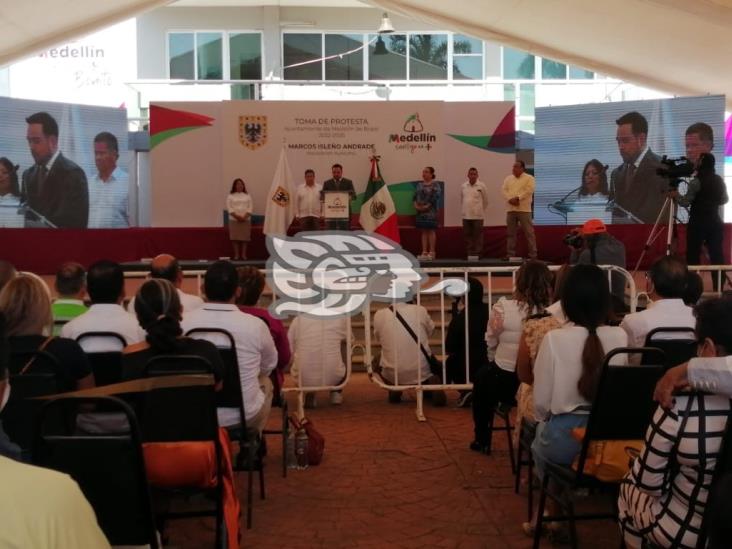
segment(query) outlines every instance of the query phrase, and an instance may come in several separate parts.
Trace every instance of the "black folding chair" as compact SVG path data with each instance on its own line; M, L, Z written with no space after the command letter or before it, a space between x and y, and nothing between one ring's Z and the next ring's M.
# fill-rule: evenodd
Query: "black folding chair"
M247 528L251 529L252 523L253 493L253 473L256 469L259 475L260 493L260 498L265 500L264 464L262 439L257 431L247 428L244 403L242 395L235 341L230 332L220 328L195 328L187 332L185 336L211 340L217 346L224 365L223 388L217 395L217 406L223 408L238 408L241 420L241 425L226 427L231 439L239 443L240 450L235 463L235 471L247 471L248 475L247 492ZM283 437L283 459L286 469L286 438ZM220 345L221 338L228 343L224 345ZM205 336L220 336L216 339Z
M679 365L697 356L697 342L694 329L689 327L659 327L652 330L647 334L644 346L661 349L666 355L665 365L666 369ZM641 364L646 364L648 360L653 361L653 357L646 358L645 353L641 359ZM658 336L677 336L680 334L687 334L687 337L662 338Z
M103 331L95 331L93 332L86 332L79 335L75 340L83 347L83 341L90 339L104 339L109 341L113 345L119 344L121 348L117 351L91 352L85 352L91 364L96 386L102 386L120 382L122 381L122 349L128 345L123 336L115 332Z
M199 355L167 354L161 354L150 358L147 362L145 368L145 373L146 377L170 375L213 375L213 368L209 360Z
M126 403L114 397L60 397L44 404L37 418L33 451L33 463L69 474L78 484L94 510L100 527L111 545L148 545L153 549L159 546L153 514L139 430L135 414ZM126 431L79 435L75 428L76 418L80 413L86 413L90 406L100 406L126 416Z
M576 515L574 508L574 494L577 489L585 488L593 490L611 487L617 492L618 484L600 481L596 477L583 474L590 445L593 441L610 440L642 440L656 406L652 398L655 385L664 372L664 357L661 351L649 348L617 348L605 355L596 396L589 414L585 435L575 470L572 466L546 463L536 515L537 519L533 547L539 549L543 522L568 521L572 547L577 548L576 520L617 519L617 495L613 499L613 512ZM658 360L655 364L614 366L609 363L617 354L654 353ZM547 495L556 501L565 513L558 516L543 516ZM550 483L558 490L552 493L549 489Z
M523 418L520 423L519 430L518 444L516 462L514 493L518 494L520 490L521 474L521 470L522 466L527 466L527 478L528 498L527 507L528 521L531 521L533 509L533 495L535 487L533 473L534 463L531 450L531 446L535 437L537 423Z
M732 538L732 504L729 499L729 495L732 490L732 407L728 418L714 474L712 480L700 531L697 542L697 549L726 549L729 545Z
M34 420L44 402L40 400L35 400L34 397L53 395L60 392L61 386L59 379L60 365L56 357L44 351L36 351L28 353L11 353L9 382L12 388L11 394L7 404L2 413L3 427L10 440L19 445L22 451L26 454L30 452L33 440ZM32 359L33 363L25 372L21 373L22 368Z
M214 383L207 385L155 389L139 394L138 415L142 441L146 443L189 442L210 442L215 450L216 478L215 486L211 488L189 486L176 488L151 487L156 503L156 515L162 531L166 520L208 516L215 516L215 547L222 547L224 525L223 518L223 503L222 450L219 442ZM153 357L146 365L145 376L150 377L193 373L213 376L212 366L206 359L197 356ZM189 496L199 493L214 500L216 507L184 511L170 511L168 503L178 496Z
M514 427L511 423L510 414L513 407L511 404L498 403L494 410L494 423L492 427L492 432L505 431L507 436L507 440L508 452L511 469L512 474L516 474L517 469L516 458L513 446L513 433ZM502 420L503 424L502 426L496 426L495 423L496 418Z

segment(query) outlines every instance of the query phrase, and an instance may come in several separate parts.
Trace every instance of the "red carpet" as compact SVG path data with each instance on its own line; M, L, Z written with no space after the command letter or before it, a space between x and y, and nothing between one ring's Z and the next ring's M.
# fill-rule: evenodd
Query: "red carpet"
M126 230L20 229L0 229L0 258L10 261L19 269L44 274L52 274L63 261L76 260L86 266L99 259L106 258L120 262L137 261L165 252L186 260L213 259L231 254L227 231L223 228L135 228ZM537 243L540 258L553 263L567 262L569 250L561 241L570 228L563 226L536 226ZM642 251L651 227L644 225L616 225L610 227L610 233L625 243L627 254L627 265L632 268ZM438 230L437 254L439 258L465 258L461 227L449 227ZM484 241L484 256L498 258L505 255L505 227L486 227ZM250 259L266 259L266 251L260 227L253 227L249 253ZM402 246L416 254L420 252L420 232L413 228L401 228ZM646 255L643 267L665 252L665 232L653 244ZM732 239L732 224L725 224L725 263L730 264L730 243ZM678 248L682 253L685 248L685 226L678 226L679 238ZM519 254L526 255L525 243L519 236Z

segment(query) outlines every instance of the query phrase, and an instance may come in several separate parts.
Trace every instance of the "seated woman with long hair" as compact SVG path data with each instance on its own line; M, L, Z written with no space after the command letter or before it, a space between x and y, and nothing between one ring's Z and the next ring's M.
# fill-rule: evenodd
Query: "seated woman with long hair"
M502 297L492 308L486 334L487 345L495 351L494 360L476 372L473 393L473 414L475 439L470 445L470 449L488 454L491 452L493 419L495 407L500 403L509 407L515 403L515 397L519 384L516 369L519 342L524 321L527 317L537 313L549 305L551 297L551 275L543 262L535 260L529 260L522 265L517 272L514 292L510 299Z
M543 473L544 464L548 461L563 465L570 465L580 450L580 444L571 435L571 429L585 427L598 382L605 354L615 348L627 346L627 333L621 328L606 325L611 309L611 299L606 276L599 267L592 265L577 265L570 270L564 283L561 302L568 323L561 328L548 332L543 338L534 366L534 405L536 418L540 421L532 450L539 472ZM618 355L617 362L623 363L625 355Z
M217 348L209 341L184 337L180 324L182 309L178 293L172 283L163 279L150 279L142 285L135 296L134 309L139 323L146 333L146 340L126 347L123 351L123 378L127 380L136 379L144 376L146 366L149 360L158 355L190 355L202 357L212 365L215 381L219 384L222 377L224 367Z
M143 377L149 360L157 356L194 355L205 359L211 364L217 390L221 389L224 366L216 346L209 341L184 337L180 323L182 310L178 292L172 283L164 279L151 279L141 286L135 297L134 308L139 323L146 333L146 341L127 346L123 351L123 377L128 380ZM237 545L240 508L234 487L233 472L231 468L230 446L224 430L219 428L219 439L223 456L219 465L213 457L214 453L207 450L205 441L183 441L146 445L145 458L148 480L152 486L158 484L168 487L177 483L181 486L198 485L202 478L210 478L216 467L220 465L223 478L222 498L224 519L230 542L227 547Z
M536 283L544 286L544 290L541 294L544 298L540 305L538 312L530 316L525 320L519 344L516 366L516 371L520 384L516 397L517 401L516 425L520 427L523 422L532 425L536 424L533 406L533 365L543 338L549 331L561 327L564 322L561 312L561 304L550 312L551 301L555 295L560 295L559 289L567 271L564 267L552 275L545 264ZM517 444L521 428L517 428L514 432L514 437Z
M704 514L730 409L729 396L699 394L677 395L671 409L658 408L647 431L644 446L621 487L618 503L620 527L627 547L640 548L644 542L655 547L696 547L698 534ZM699 344L698 353L699 357L721 357L732 355L732 301L728 298L706 300L696 307L696 333Z
M605 325L611 313L611 298L606 274L596 265L576 265L568 273L562 289L561 304L568 321L565 325L544 335L534 365L534 412L538 422L532 450L538 475L542 478L547 462L562 465L570 465L580 451L580 443L571 436L572 429L586 427L590 409L595 396L605 354L615 348L627 346L627 334L622 328ZM627 364L626 355L617 355L612 364ZM524 530L531 535L533 528L531 524L525 523ZM547 506L547 514L553 513L552 506Z
M9 281L0 293L0 312L5 316L7 336L11 351L10 370L13 375L26 371L54 369L56 373L58 388L61 392L94 387L94 379L89 361L83 350L74 340L51 336L53 324L50 291L42 279L32 274L22 273ZM41 350L56 359L58 370L41 356L34 354Z

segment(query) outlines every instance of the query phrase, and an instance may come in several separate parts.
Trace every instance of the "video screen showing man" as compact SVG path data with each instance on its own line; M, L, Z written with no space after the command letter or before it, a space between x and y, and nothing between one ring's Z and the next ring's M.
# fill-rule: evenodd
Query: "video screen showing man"
M129 228L128 207L128 198L129 186L127 173L117 165L119 154L118 140L112 133L104 131L96 135L93 142L94 152L94 157L97 173L89 182L89 228Z
M616 140L623 164L612 171L610 184L611 200L614 200L613 223L639 223L654 224L665 201L668 188L668 181L657 173L657 169L662 166L660 162L661 158L651 150L647 143L648 123L645 117L636 111L625 114L616 120L617 127Z
M38 112L26 118L27 125L27 142L35 164L23 172L22 178L24 199L28 208L26 212L26 227L85 228L88 222L89 202L87 178L81 168L62 154L58 147L59 130L56 120L47 112Z

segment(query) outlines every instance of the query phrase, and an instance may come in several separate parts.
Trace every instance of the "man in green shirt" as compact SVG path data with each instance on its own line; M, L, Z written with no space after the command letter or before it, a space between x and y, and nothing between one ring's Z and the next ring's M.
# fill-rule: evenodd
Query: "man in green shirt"
M58 298L52 303L52 312L54 320L54 335L59 335L62 325L67 322L86 312L88 309L84 303L83 298L86 293L86 274L84 268L80 264L73 262L65 262L59 269L56 274L55 287Z

